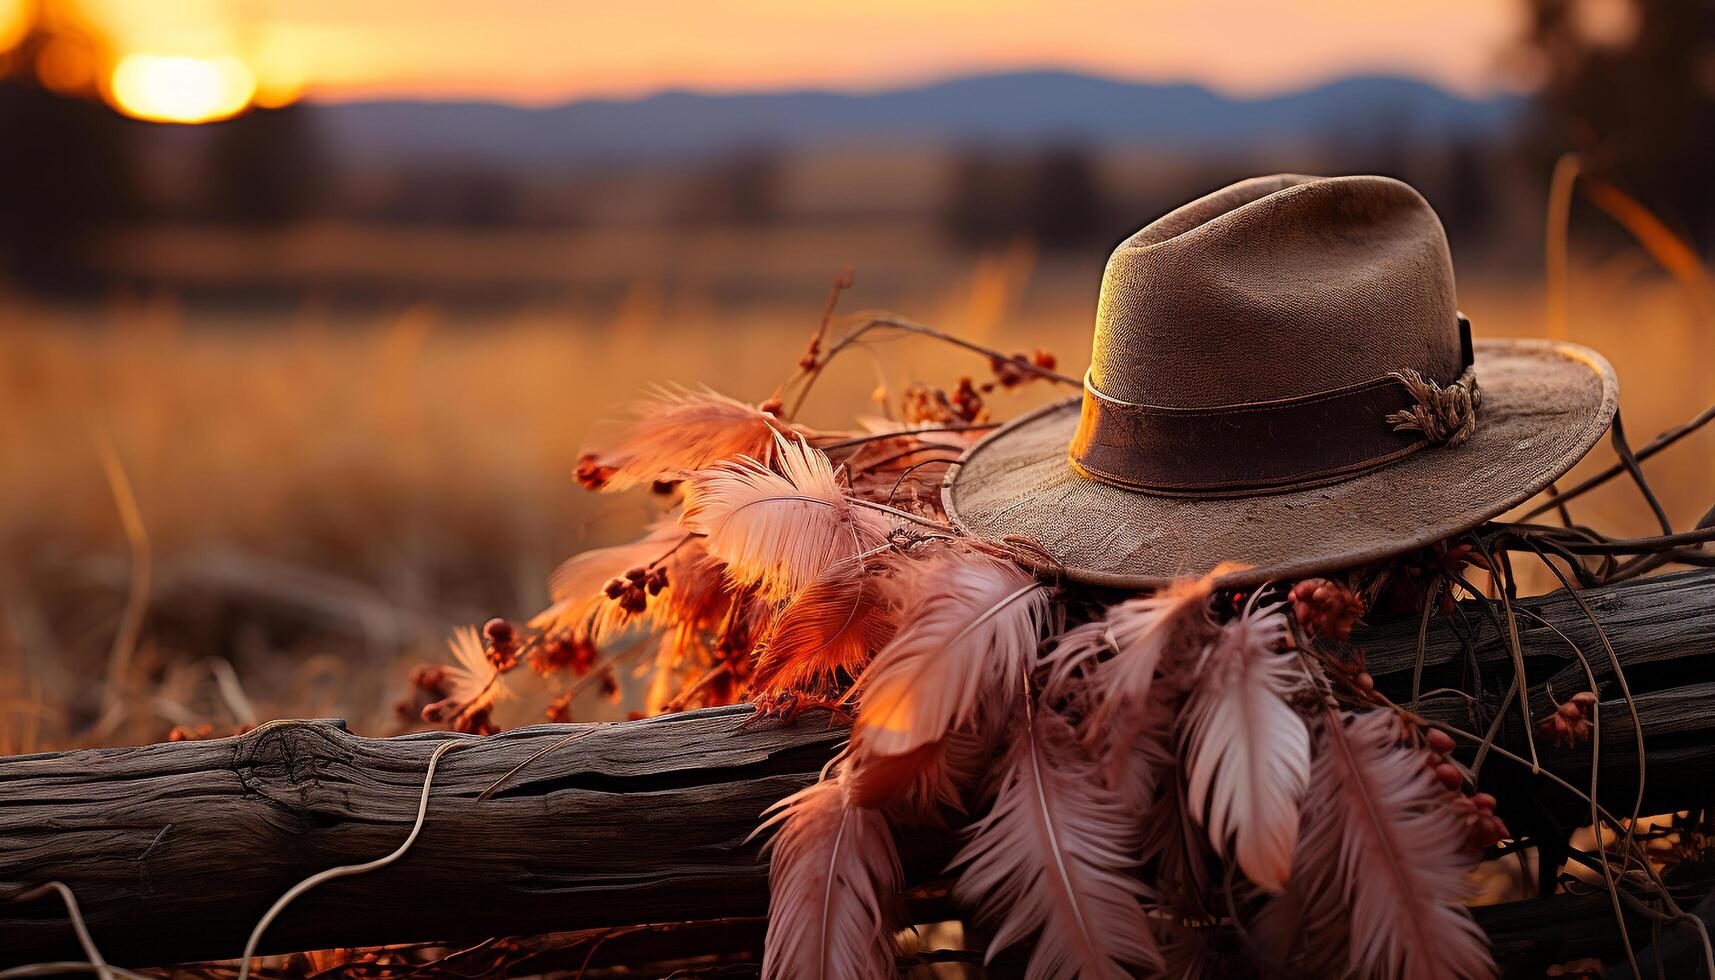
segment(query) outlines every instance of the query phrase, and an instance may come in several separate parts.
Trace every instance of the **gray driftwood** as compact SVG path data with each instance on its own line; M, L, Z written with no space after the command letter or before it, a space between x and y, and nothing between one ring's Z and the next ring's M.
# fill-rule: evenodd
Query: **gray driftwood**
M749 836L764 808L812 780L846 734L822 712L744 727L750 709L734 706L600 727L534 761L487 801L476 797L500 776L578 726L539 726L478 740L441 758L424 831L410 854L381 872L329 882L289 907L267 934L264 951L441 940L449 942L626 924L759 915L766 907L766 871ZM290 885L322 868L374 859L397 846L413 821L427 757L448 733L375 740L350 734L336 721L273 722L240 738L0 758L0 894L56 879L75 890L95 938L112 963L135 966L236 956L256 918ZM1583 593L1629 676L1648 751L1647 810L1680 809L1715 801L1715 571L1650 579ZM1536 705L1583 689L1583 669L1556 629L1589 653L1601 696L1601 796L1613 810L1629 812L1637 774L1636 744L1616 676L1587 618L1570 596L1520 602L1518 620ZM1481 691L1477 700L1441 693L1423 698L1424 713L1471 730L1518 706L1501 698L1512 669L1502 627L1469 602L1454 617L1431 620L1421 688ZM1556 954L1577 955L1613 943L1605 902L1560 897L1480 912L1504 957L1533 958L1549 939ZM46 897L29 903L0 902L0 966L79 956L62 906ZM1383 624L1356 638L1382 688L1403 700L1411 691L1419 624L1413 619ZM935 877L950 850L946 834L910 834L907 873L917 882ZM1586 809L1571 796L1532 792L1530 817L1572 826L1588 821ZM1589 747L1558 751L1542 745L1546 766L1576 784L1588 781ZM1490 757L1484 779L1515 799L1539 782ZM1515 718L1502 724L1500 744L1522 754L1524 725Z

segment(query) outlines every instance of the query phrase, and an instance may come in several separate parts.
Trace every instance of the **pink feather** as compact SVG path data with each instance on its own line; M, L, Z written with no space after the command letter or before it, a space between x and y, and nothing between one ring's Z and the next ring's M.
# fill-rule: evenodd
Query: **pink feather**
M1157 673L1176 665L1168 661L1193 658L1212 638L1216 629L1207 611L1215 574L1201 578L1181 580L1152 595L1128 600L1108 609L1101 635L1113 655L1092 671L1097 702L1085 732L1107 742L1111 751L1131 743ZM1096 649L1080 655L1085 660L1096 656Z
M756 661L750 680L750 691L771 694L798 692L825 697L833 691L842 672L855 677L875 650L891 638L893 626L889 612L880 602L874 578L839 564L796 595L777 614L756 647Z
M738 587L756 587L759 596L770 602L784 600L815 582L837 563L850 563L855 573L860 554L884 542L893 523L880 512L854 503L841 486L826 455L802 442L776 437L773 469L750 457L724 462L695 475L687 484L685 509L680 520L687 529L706 536L707 551L726 563L729 579Z
M860 755L898 756L942 740L951 730L973 726L996 699L1016 690L1035 655L1049 612L1049 589L1013 564L978 552L951 550L935 557L903 564L896 587L908 600L897 618L901 627L890 643L878 653L856 686L861 699L854 741Z
M1331 716L1322 725L1303 814L1303 829L1288 894L1274 901L1258 927L1275 935L1272 945L1280 949L1301 936L1314 961L1318 950L1346 951L1346 968L1363 980L1476 980L1496 975L1485 937L1461 903L1470 895L1468 875L1475 862L1465 849L1465 832L1443 789L1423 765L1423 753L1399 743L1399 720L1388 710L1357 715ZM1277 935L1284 926L1294 935Z
M974 731L953 730L942 739L901 755L885 756L854 750L855 757L846 772L851 800L855 805L884 808L888 814L909 824L945 826L947 813L964 814L966 794L980 783L994 754L991 742Z
M1251 608L1224 626L1207 650L1182 713L1189 781L1188 802L1191 815L1206 826L1215 852L1224 857L1230 853L1247 877L1264 890L1277 894L1286 888L1299 831L1299 805L1307 788L1311 763L1309 733L1300 714L1286 701L1303 679L1290 654L1280 652L1289 627L1278 607Z
M1026 975L1029 980L1063 980L1075 977L1123 978L1129 976L1124 964L1159 969L1162 965L1140 903L1145 890L1131 870L1136 864L1136 814L1102 786L1093 763L1062 716L1044 711L1019 733L1003 762L991 811L969 829L970 838L953 863L965 866L954 887L955 898L977 907L982 917L996 925L988 956L1033 934L1038 936Z
M774 805L758 832L778 824L779 830L766 846L771 852L769 925L765 941L762 974L764 980L866 980L895 977L897 971L890 910L902 885L902 873L891 832L881 812L848 805L845 780L836 776L817 783Z
M663 387L630 407L627 421L607 426L583 448L601 466L610 468L602 483L602 490L619 490L663 480L679 479L726 459L745 456L767 461L773 448L775 433L790 428L753 406L711 391Z

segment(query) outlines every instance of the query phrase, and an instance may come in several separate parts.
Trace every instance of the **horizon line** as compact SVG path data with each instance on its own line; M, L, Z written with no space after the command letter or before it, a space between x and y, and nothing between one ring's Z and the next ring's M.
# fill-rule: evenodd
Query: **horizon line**
M1128 77L1119 74L1050 63L1003 69L943 72L871 84L784 84L777 86L666 85L644 89L537 98L482 94L453 84L442 94L377 85L373 92L347 89L335 95L312 86L299 101L318 106L358 105L384 103L499 106L524 110L548 110L586 104L635 104L666 96L683 95L713 98L760 96L826 95L858 98L889 95L936 88L960 82L1036 75L1080 78L1139 88L1197 89L1233 102L1261 102L1316 91L1349 81L1399 81L1419 84L1468 102L1482 103L1529 97L1531 89L1497 84L1476 90L1450 86L1437 79L1409 72L1363 69L1327 75L1261 90L1214 85L1185 76L1173 78Z

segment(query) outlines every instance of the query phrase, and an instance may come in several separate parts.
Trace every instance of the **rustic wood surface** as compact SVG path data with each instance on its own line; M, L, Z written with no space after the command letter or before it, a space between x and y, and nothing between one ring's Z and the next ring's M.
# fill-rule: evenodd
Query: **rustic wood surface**
M437 940L449 942L626 924L759 915L766 907L766 870L748 837L765 807L812 780L846 734L822 713L749 725L750 708L733 706L606 726L535 726L478 740L441 758L424 831L411 852L388 869L323 885L288 908L267 934L264 951ZM233 957L268 904L295 882L327 867L373 859L397 847L412 823L428 756L450 733L373 740L349 734L337 722L273 722L239 738L0 758L0 896L52 879L75 890L95 938L112 963L132 966ZM1648 751L1648 809L1682 808L1715 800L1715 573L1703 570L1584 592L1630 677ZM1582 667L1556 629L1585 648L1600 681L1602 798L1620 812L1629 811L1638 767L1628 711L1589 620L1568 596L1558 595L1518 603L1519 626L1536 704L1583 689ZM1482 690L1478 702L1441 693L1423 699L1424 713L1468 728L1480 727L1501 704L1512 662L1501 629L1473 602L1430 624L1422 687ZM1607 940L1600 908L1569 897L1482 912L1504 955L1523 956L1571 920L1581 923L1562 945L1595 946ZM61 905L46 897L26 904L0 901L0 966L80 956ZM1380 685L1398 698L1410 694L1419 623L1413 619L1382 624L1356 639ZM937 874L950 850L947 834L910 834L907 873L920 882ZM1544 764L1576 784L1588 780L1589 747L1556 750L1542 745ZM477 797L502 774L576 729L589 733L538 758L487 801ZM1538 782L1492 763L1484 781L1515 795ZM1547 794L1546 810L1570 827L1584 819L1584 804ZM1515 718L1503 726L1500 743L1521 753L1523 725Z

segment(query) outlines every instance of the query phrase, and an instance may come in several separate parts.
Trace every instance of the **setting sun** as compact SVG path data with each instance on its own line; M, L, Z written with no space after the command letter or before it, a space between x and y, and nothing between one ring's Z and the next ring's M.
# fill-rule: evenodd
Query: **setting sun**
M205 58L134 53L122 59L114 69L111 88L112 98L118 108L130 115L147 120L182 123L198 123L226 118L245 110L256 93L256 80L250 68L236 57Z

